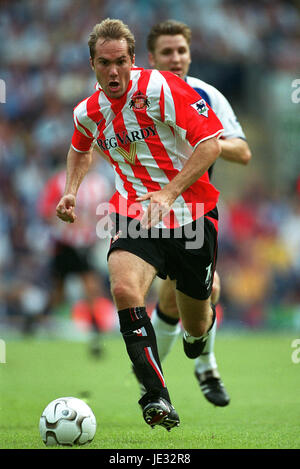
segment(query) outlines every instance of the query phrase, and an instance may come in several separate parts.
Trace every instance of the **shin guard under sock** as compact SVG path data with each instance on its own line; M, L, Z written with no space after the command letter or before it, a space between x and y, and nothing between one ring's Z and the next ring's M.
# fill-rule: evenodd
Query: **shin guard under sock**
M150 398L162 397L171 402L163 375L158 353L155 333L149 317L148 316L145 307L136 307L118 311L121 332L126 345L127 352L134 367L137 376L144 386Z

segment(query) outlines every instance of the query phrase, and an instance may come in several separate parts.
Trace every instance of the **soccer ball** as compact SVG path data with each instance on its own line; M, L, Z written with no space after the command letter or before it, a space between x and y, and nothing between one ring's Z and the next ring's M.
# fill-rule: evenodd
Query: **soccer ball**
M96 430L96 419L90 407L83 401L74 397L62 397L50 402L44 410L40 418L39 427L40 434L42 439L47 446L62 445L72 446L75 445L82 445L93 440Z

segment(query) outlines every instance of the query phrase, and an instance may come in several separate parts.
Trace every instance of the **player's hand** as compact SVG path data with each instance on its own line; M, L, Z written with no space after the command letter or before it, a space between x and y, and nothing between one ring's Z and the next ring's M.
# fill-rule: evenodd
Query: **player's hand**
M170 193L166 190L159 190L161 191L151 192L137 198L137 201L140 202L146 200L151 200L146 212L143 215L141 222L141 227L144 229L149 229L154 226L160 221L170 212L172 204L174 201L174 199Z
M73 223L76 219L77 217L75 213L75 207L76 201L75 196L71 194L67 194L62 197L56 208L57 217L66 222Z

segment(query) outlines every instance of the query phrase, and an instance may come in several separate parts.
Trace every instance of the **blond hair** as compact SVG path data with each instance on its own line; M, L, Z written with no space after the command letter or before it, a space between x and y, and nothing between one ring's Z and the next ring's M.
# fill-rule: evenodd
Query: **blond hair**
M112 19L108 18L95 25L89 37L88 45L90 50L90 55L92 59L94 59L96 42L100 38L107 40L116 40L125 39L127 43L128 47L128 53L133 61L135 50L135 39L128 26L124 24L121 20L117 19Z

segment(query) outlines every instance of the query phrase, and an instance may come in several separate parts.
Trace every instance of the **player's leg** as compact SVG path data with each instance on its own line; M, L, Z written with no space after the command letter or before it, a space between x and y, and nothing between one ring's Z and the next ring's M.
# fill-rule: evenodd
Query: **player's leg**
M180 323L175 291L175 281L171 281L169 278L161 282L159 293L159 301L153 312L151 320L156 334L158 350L161 361L168 355L181 331ZM204 371L217 369L216 360L214 354L214 346L216 331L216 324L214 324L212 332L208 337L204 351L197 360L197 364L199 365L199 372L202 373L201 368L201 363L205 367ZM220 294L220 283L218 274L215 273L211 297L211 301L214 305L218 301Z
M181 332L181 327L179 321L179 316L174 285L175 282L168 279L161 282L159 293L159 302L153 312L151 319L156 335L158 350L161 363L165 359L172 349L175 342ZM204 395L209 402L219 406L224 406L228 404L230 400L220 376L217 365L214 349L217 325L216 320L206 341L203 351L198 358L195 359L195 376ZM220 295L220 282L218 274L215 272L211 297L211 303L216 304ZM141 386L141 394L145 392L143 386Z
M45 309L45 316L51 315L54 310L59 306L60 306L64 299L64 290L65 282L67 277L71 272L69 267L70 261L70 251L69 247L62 243L56 242L53 248L52 256L50 261L49 268L49 273L51 278L50 285L51 283L51 288L49 296L48 303Z
M159 290L159 301L152 315L152 323L156 333L159 353L161 361L168 355L177 337L180 333L181 329L179 325L179 313L176 299L175 284L177 282L168 278L161 282ZM220 282L219 275L215 272L210 300L213 305L216 305L220 296ZM214 332L207 341L204 352L207 353L213 354L216 328L216 324L214 324ZM201 360L201 355L198 359Z
M89 350L92 355L96 357L100 356L102 351L101 346L100 336L102 331L97 322L95 312L95 303L97 299L101 294L101 280L97 272L95 272L89 265L88 269L83 271L80 276L83 284L85 295L85 299L87 303L91 320L92 335L91 340L89 346Z
M229 404L230 398L223 384L218 368L214 351L214 347L217 327L217 322L216 320L209 335L202 353L195 361L195 376L204 395L209 402L218 406L225 406ZM221 289L220 278L217 272L215 272L214 277L211 296L211 303L216 306L219 301Z
M207 340L204 349L202 353L195 361L195 372L198 376L209 371L215 371L215 374L217 374L217 365L215 356L214 352L215 336L216 338L217 320L215 323ZM215 271L213 280L212 291L210 299L211 302L215 307L218 302L220 295L220 280L219 275Z
M214 276L212 289L211 298L211 302L213 305L217 305L219 301L220 297L221 290L221 286L219 274L215 271Z
M212 353L215 337L216 328L215 315L215 309L211 302L211 294L215 297L218 293L217 289L214 291L213 286L217 288L217 284L213 282L217 255L217 211L213 210L206 216L202 219L203 225L200 224L196 232L196 236L202 233L203 237L203 241L200 247L191 251L187 248L182 256L180 251L176 252L176 256L173 262L181 262L174 273L175 278L177 279L176 284L177 304L179 308L183 326L185 330L184 337L184 346L186 354L191 358L196 358L199 364L204 357L206 352L211 346ZM216 400L215 405L221 405ZM216 366L213 362L211 366Z
M167 278L166 280L162 280L159 286L159 301L154 310L151 317L151 321L155 331L156 335L158 350L161 362L168 355L172 348L181 331L179 320L179 315L176 302L175 287L175 282Z
M101 293L100 282L100 280L98 274L94 270L90 269L89 270L82 272L81 277L82 279L85 292L85 297L88 301L91 305L92 304L94 300L98 298Z
M179 418L172 405L163 374L157 349L155 333L145 307L145 298L157 272L155 267L134 254L120 249L114 249L110 254L108 260L112 295L118 311L121 332L127 348L127 352L139 379L146 389L146 393L139 401L142 408L145 421L152 426L158 424L164 426L168 430L179 423Z
M196 358L202 353L210 333L215 323L216 316L214 307L210 304L210 298L202 300L194 298L186 294L179 290L176 290L176 297L179 310L184 331L183 341L185 354L190 358Z
M169 278L161 282L159 290L159 301L152 314L151 320L156 334L158 349L161 363L171 350L178 336L181 332L181 328L179 322L179 316L175 291L175 281L171 281ZM195 361L195 372L198 376L198 379L205 378L200 375L209 371L208 375L219 376L214 350L214 346L216 333L217 323L215 322L202 353ZM219 275L215 271L211 297L211 301L215 306L220 296L220 282ZM223 391L221 391L222 396L216 396L216 401L223 401Z
M65 282L68 275L70 273L69 268L69 251L64 244L57 241L53 247L53 251L49 262L49 279L50 277L49 286L50 284L49 291L47 302L41 314L42 320L46 323L50 320L53 313L62 303L64 299L65 291Z
M214 352L214 348L217 326L217 319L212 328L202 353L195 361L195 371L199 374L209 371L216 370L217 366L216 360ZM216 306L219 299L220 293L220 281L219 276L217 272L215 272L214 276L211 296L210 299L212 305Z

